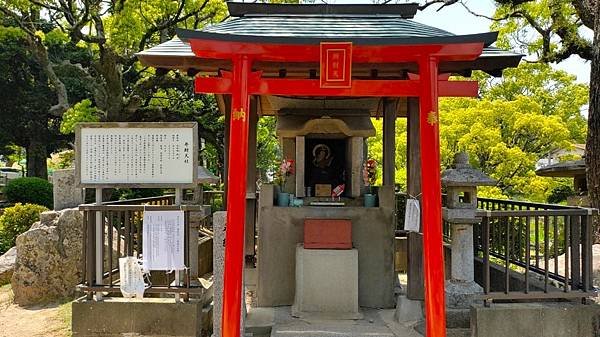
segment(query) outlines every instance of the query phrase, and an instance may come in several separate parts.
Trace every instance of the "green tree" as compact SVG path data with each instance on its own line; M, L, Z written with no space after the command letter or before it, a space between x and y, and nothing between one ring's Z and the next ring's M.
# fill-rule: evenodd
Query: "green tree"
M17 28L0 26L0 93L2 104L0 108L0 148L4 148L4 153L9 154L16 149L13 145L17 145L26 149L27 167L27 176L47 177L46 159L51 152L66 145L66 138L61 136L58 130L60 119L49 111L56 100L51 88L48 84L48 78L46 73L39 64L30 49L24 47L28 42L28 37L23 31Z
M553 149L567 148L585 138L586 125L585 121L579 112L587 102L587 86L575 83L575 77L561 71L557 71L544 64L531 64L523 63L517 68L505 71L506 76L499 81L480 74L482 94L481 99L458 98L442 99L440 103L442 160L444 167L450 166L454 153L464 151L469 153L473 165L499 181L495 187L486 189L489 194L545 201L547 196L559 183L552 179L535 176L535 166L538 161Z
M534 61L545 63L557 63L563 61L572 56L577 56L585 60L591 61L589 104L587 124L586 149L586 171L590 200L593 207L600 208L600 2L591 0L496 0L497 9L494 15L490 19L494 21L492 28L500 31L498 46L517 48L534 57ZM586 30L593 30L593 39L586 37ZM463 1L451 0L450 3L462 2Z

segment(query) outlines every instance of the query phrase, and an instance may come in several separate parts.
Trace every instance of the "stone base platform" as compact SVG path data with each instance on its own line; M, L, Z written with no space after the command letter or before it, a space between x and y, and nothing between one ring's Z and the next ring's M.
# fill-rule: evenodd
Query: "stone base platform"
M175 303L173 298L148 298L140 299L106 298L102 301L88 301L81 299L72 303L72 335L79 337L98 337L120 336L127 334L146 336L201 336L203 325L203 311L202 305L199 301L191 300L186 303Z
M329 319L324 316L312 315L308 318L297 318L292 316L291 307L284 307L261 307L249 309L246 319L246 326L245 333L254 337L311 337L315 336L324 337L334 336L363 337L423 337L411 327L395 322L393 309L376 309L360 308L362 319L350 320Z
M471 308L471 320L472 336L477 337L531 336L542 337L596 337L600 335L600 305L562 302L563 303L528 303L492 304L489 308L482 305L476 305Z

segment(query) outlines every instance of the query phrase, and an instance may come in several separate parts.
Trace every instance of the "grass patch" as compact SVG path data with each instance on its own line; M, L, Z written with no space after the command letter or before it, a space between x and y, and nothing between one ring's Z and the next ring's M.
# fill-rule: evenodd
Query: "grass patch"
M72 306L72 300L70 299L59 305L58 316L64 328L64 330L67 334L67 336L71 336L72 335L71 328Z

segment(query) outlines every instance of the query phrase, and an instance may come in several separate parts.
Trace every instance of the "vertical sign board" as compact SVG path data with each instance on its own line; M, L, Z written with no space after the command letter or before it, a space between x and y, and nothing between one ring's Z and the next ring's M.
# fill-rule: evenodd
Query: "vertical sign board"
M197 168L198 164L197 155L198 148L197 141L197 123L188 122L180 123L80 123L76 129L76 165L77 179L81 187L109 188L118 187L159 187L194 188L197 177Z

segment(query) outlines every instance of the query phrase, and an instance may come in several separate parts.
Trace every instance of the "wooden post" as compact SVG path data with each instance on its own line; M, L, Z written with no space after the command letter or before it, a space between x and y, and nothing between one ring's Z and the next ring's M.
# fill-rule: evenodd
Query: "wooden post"
M230 119L231 107L231 97L228 95L224 95L223 99L225 108L224 117L224 148L223 177L222 177L224 185L223 204L226 210L227 201L228 179L227 180L228 175L229 159L230 129L231 117Z
M181 206L182 202L183 194L183 189L181 188L176 188L175 191L175 198L174 205L179 206ZM181 285L181 272L180 270L176 270L174 271L175 277L175 286L178 287ZM181 301L181 297L180 293L176 293L175 296L175 302L177 303ZM188 249L192 249L191 245L188 245ZM196 249L197 251L197 247L196 245Z
M248 82L251 66L248 56L244 55L236 55L233 59L233 84L231 109L228 170L226 236L224 270L223 311L222 320L222 337L240 337L240 318L242 298L244 251L244 230L246 206L246 193L248 150L249 109Z
M255 225L256 195L256 173L257 151L257 146L258 98L251 98L250 101L249 120L248 143L248 158L246 190L246 210L245 233L245 256L253 256L255 253Z
M407 178L407 193L411 196L418 198L420 201L421 187L421 164L419 134L420 134L419 119L419 100L415 97L409 97L407 103ZM409 234L407 247L408 251L407 261L408 265L407 272L408 276L407 293L407 298L415 300L424 300L423 261L422 234L411 232ZM421 222L420 233L424 230Z
M395 134L396 110L397 101L389 98L384 98L383 111L383 186L394 186L395 182Z
M103 228L103 222L102 211L96 211L95 214L95 224L96 222L95 231L95 285L99 285L103 283L103 237L104 233ZM103 196L102 193L103 188L95 188L95 201L96 205L102 205ZM99 301L103 298L102 292L96 292L95 295L96 300ZM112 247L108 248L112 250Z
M421 158L421 176L427 178L422 180L423 245L424 257L425 302L426 336L446 337L444 258L443 254L441 200L440 162L439 135L438 88L437 76L438 70L438 60L432 57L425 57L419 61L419 68L421 83L420 108L420 136Z

